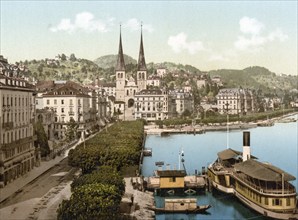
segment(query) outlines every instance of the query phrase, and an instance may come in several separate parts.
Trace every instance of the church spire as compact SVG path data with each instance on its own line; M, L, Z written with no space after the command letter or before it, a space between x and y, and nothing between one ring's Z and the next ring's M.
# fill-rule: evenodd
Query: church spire
M121 23L120 25L120 36L119 45L118 56L116 68L116 71L125 71L125 65L123 52L122 45L121 29Z
M142 30L142 23L141 26L141 36L140 49L139 54L138 65L138 69L136 70L141 71L145 71L147 70L146 65L144 53L143 43Z

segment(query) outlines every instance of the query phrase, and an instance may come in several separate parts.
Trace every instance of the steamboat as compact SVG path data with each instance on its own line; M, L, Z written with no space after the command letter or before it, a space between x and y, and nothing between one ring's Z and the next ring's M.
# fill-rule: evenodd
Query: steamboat
M246 131L243 134L243 152L237 151L229 148L218 153L218 157L215 162L208 166L208 179L213 188L223 192L233 194L243 203L257 212L265 216L278 219L298 219L297 200L297 195L295 187L289 182L295 180L295 177L284 171L268 163L259 162L251 153L250 144L250 133Z

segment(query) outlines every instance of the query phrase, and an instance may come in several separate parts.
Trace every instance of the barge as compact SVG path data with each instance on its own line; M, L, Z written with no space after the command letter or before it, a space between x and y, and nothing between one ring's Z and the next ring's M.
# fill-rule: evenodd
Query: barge
M197 203L197 199L193 198L188 198L184 199L180 198L181 199L165 199L165 207L163 208L158 208L154 206L149 208L149 209L154 211L158 213L189 213L187 214L196 213L203 213L212 206L210 205L202 205L198 206Z

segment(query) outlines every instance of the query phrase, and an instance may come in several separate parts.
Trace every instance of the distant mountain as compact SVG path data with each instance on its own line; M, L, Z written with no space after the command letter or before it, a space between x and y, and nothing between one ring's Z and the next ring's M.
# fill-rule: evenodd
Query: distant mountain
M264 92L270 92L275 91L273 92L280 93L286 90L290 90L297 87L297 76L279 76L265 68L257 66L252 66L254 67L249 67L242 70L225 69L208 71L211 77L216 76L220 76L223 82L225 87L237 87L241 86L247 88L260 89Z
M98 65L98 67L105 69L112 68L114 68L116 65L118 55L108 55L100 57L93 61L94 63ZM126 65L131 64L137 64L137 61L131 57L125 54L124 55L124 60Z

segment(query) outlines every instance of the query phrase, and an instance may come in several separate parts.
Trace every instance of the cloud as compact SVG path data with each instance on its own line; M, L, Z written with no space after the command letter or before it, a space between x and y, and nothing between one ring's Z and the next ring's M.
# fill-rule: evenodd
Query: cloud
M245 17L241 18L239 22L240 28L240 30L242 33L249 34L257 35L260 34L260 33L264 27L264 25L256 19L254 18Z
M128 20L128 21L124 23L124 27L125 27L131 30L132 31L136 31L140 30L141 24L142 23L135 18L132 18ZM151 24L143 24L142 29L143 27L143 30L148 32L150 33L154 31L154 30Z
M195 41L187 42L187 36L185 33L181 32L175 36L170 36L168 40L168 45L172 48L175 53L179 53L184 50L187 50L190 54L194 54L198 52L199 51L205 50L205 49L202 42L200 41Z
M281 42L285 41L288 37L287 35L283 33L281 29L277 28L276 30L271 32L267 35L266 35L262 33L263 29L265 29L265 25L254 18L244 17L240 19L239 23L242 34L238 36L236 42L235 40L234 45L235 49L242 51L256 52L261 50L268 42L277 41L277 40Z
M114 18L109 18L105 20L100 20L95 18L93 14L89 12L81 12L76 15L74 20L72 23L71 19L67 18L62 19L59 24L55 26L50 28L50 31L54 32L63 31L70 33L72 33L75 31L79 31L79 30L87 32L107 32L113 24Z

